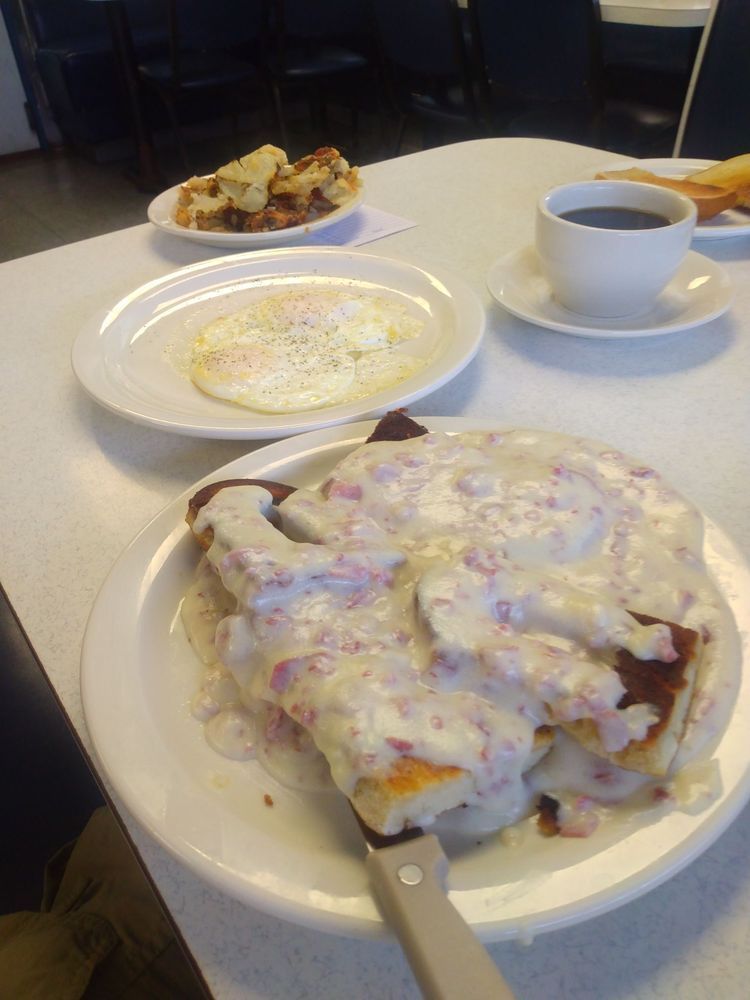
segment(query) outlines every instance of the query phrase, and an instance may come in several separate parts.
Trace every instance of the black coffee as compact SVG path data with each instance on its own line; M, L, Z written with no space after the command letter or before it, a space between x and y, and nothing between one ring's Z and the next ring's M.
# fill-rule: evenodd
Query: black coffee
M584 226L603 229L620 230L641 230L657 228L669 225L673 222L667 217L653 212L622 207L608 206L582 208L560 213L559 218Z

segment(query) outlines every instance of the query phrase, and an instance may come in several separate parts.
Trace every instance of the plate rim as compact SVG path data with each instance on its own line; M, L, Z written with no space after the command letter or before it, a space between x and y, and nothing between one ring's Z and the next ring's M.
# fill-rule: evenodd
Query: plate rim
M355 196L325 216L308 223L279 230L257 233L242 233L195 230L180 226L171 218L167 207L174 204L183 181L161 192L152 199L147 208L147 219L156 228L173 236L204 245L239 250L261 249L283 245L285 241L295 244L312 234L337 223L352 214L364 204L365 190L361 178Z
M736 290L729 275L721 265L706 255L690 249L675 276L686 263L698 259L705 262L725 294L719 305L712 311L688 323L675 321L667 325L656 327L640 325L625 329L603 329L594 325L596 321L593 317L591 324L566 323L551 318L547 320L541 314L532 316L529 312L520 309L502 297L502 289L497 290L500 273L508 273L515 262L536 255L535 244L529 243L497 258L489 267L486 280L487 287L494 301L513 315L534 326L556 332L588 339L609 340L634 340L666 335L692 329L706 324L718 318L731 308L736 295Z
M111 412L136 423L187 436L233 440L271 440L381 414L389 408L410 404L437 390L457 376L476 356L486 331L487 313L477 292L462 276L441 265L391 255L375 254L369 249L346 247L295 246L279 247L220 256L181 267L142 284L85 324L74 340L70 355L71 366L80 385L93 400ZM269 262L284 261L291 268L296 260L311 256L322 261L344 262L356 259L414 275L421 274L431 285L436 280L449 294L456 318L455 335L446 342L445 350L425 367L402 381L363 398L318 409L278 415L287 419L268 424L265 419L276 416L237 407L238 418L230 419L210 414L191 419L143 411L125 391L110 393L106 384L102 390L102 346L103 326L109 316L117 314L124 304L177 281L189 280L197 275L244 266L261 268Z
M673 164L679 168L679 164L688 164L700 170L716 165L721 160L687 157L675 157L633 158L623 157L597 166L588 172L589 178L593 177L595 173L601 170L607 170L626 169L638 164L662 176L672 176L666 169L666 164ZM710 240L734 238L750 234L750 211L747 222L733 223L726 226L717 226L705 223L697 223L694 232L693 238L700 240Z
M182 517L185 502L193 492L209 482L236 474L262 476L266 469L281 462L303 460L323 448L357 447L377 423L375 419L316 430L278 441L229 462L203 477L166 504L138 533L116 559L96 597L89 616L82 645L80 683L84 717L95 756L107 778L143 830L165 848L169 854L202 879L240 901L295 924L345 936L371 939L391 933L375 909L376 920L357 915L318 909L315 905L286 899L260 885L241 884L220 866L180 849L165 833L143 818L139 801L133 798L129 788L124 792L97 735L99 727L92 701L92 689L86 679L97 676L99 660L92 650L95 628L102 628L107 619L103 599L110 590L117 592L117 578L123 564L153 532L162 539L159 549L166 561L186 531ZM750 799L750 759L729 792L723 792L716 806L685 838L669 846L656 860L612 886L597 889L583 900L556 906L537 917L520 919L510 926L495 918L482 923L469 921L480 939L489 942L528 937L580 923L632 901L671 878L708 849L731 824ZM511 425L491 418L419 416L434 431L501 430ZM729 536L701 512L707 530L715 531L722 546L727 547L750 583L750 566ZM723 738L739 710L736 702L720 737ZM741 658L746 654L745 643L737 649ZM166 533L161 528L172 525Z

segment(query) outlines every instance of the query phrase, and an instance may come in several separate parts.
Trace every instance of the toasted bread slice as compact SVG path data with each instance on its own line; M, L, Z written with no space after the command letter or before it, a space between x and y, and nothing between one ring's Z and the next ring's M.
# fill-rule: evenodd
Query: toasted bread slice
M231 479L209 484L197 492L189 501L186 521L192 529L199 510L217 493L222 489L234 486L256 485L266 489L271 493L274 505L277 505L295 491L295 487L271 481L255 479ZM427 434L428 430L407 416L404 408L387 412L379 421L367 441L400 441ZM194 534L200 546L206 551L212 543L212 533L209 529L201 535Z
M560 827L558 822L559 802L553 797L542 794L539 800L538 806L537 825L541 834L546 837L550 837L558 835L560 831Z
M463 804L474 789L474 780L470 772L455 766L436 765L424 760L402 756L395 763L390 773L384 776L371 776L360 778L351 797L352 805L366 825L380 834L392 835L411 827L429 823L440 813Z
M651 704L655 709L659 719L649 727L646 737L639 741L631 741L622 751L608 752L603 749L594 722L588 719L562 724L563 728L587 749L625 769L656 776L666 775L682 738L692 696L702 645L698 632L667 621L671 631L673 645L679 657L670 664L657 660L641 661L625 650L618 650L615 667L627 692L617 707L625 708L633 704ZM658 624L662 620L641 614L630 612L642 625Z
M470 772L452 765L438 765L419 759L405 756L398 759L389 773L383 776L374 775L359 779L351 798L352 805L367 826L383 835L392 835L412 827L428 823L441 813L464 804L474 788L474 780ZM554 729L543 725L535 731L533 749L526 763L526 771L534 766L550 748L554 740Z
M746 207L750 207L750 153L745 153L728 159L689 176L689 181L704 185L715 185L733 191L737 196L737 204Z
M295 491L295 487L271 481L255 479L231 479L209 484L197 492L190 500L188 504L188 510L185 518L201 548L207 551L211 546L213 539L213 533L210 527L200 534L195 531L194 523L201 508L207 504L219 491L225 488L237 486L258 486L267 490L271 495L275 506Z
M547 753L551 748L554 742L555 736L555 730L553 726L544 725L537 728L534 733L534 739L531 754L526 763L524 770L525 773L532 769Z
M596 179L630 181L650 184L675 190L689 197L696 205L699 221L704 221L735 205L738 197L734 191L705 183L695 183L693 179L687 180L659 176L640 168L635 167L618 171L602 171L596 174Z
M404 408L387 412L378 422L372 433L367 439L367 443L378 441L401 441L425 435L429 433L427 429L407 416Z

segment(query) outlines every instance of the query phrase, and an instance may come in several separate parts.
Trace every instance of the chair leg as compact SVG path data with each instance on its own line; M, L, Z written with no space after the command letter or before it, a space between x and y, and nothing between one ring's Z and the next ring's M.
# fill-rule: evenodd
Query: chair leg
M386 150L389 148L389 136L388 113L385 105L382 99L378 98L377 105L377 113L378 133L379 149L385 157L387 154Z
M326 111L324 98L321 90L319 84L312 84L307 93L308 103L311 123L318 134L322 134L326 125Z
M355 103L353 103L350 108L351 114L351 123L352 147L355 151L359 149L359 140L360 136L359 127L359 109Z
M397 133L392 155L399 156L404 138L407 122L407 116L401 113Z
M322 86L316 87L316 94L315 96L317 108L317 113L321 134L325 134L328 128L328 108L326 95Z
M423 148L429 149L442 145L445 141L445 132L440 126L430 121L424 123L422 132L423 136Z
M237 158L241 157L245 151L241 145L239 122L240 114L238 107L232 107L229 112L230 116L231 124L233 147Z
M186 146L184 142L176 107L176 103L171 96L161 95L169 117L184 169L188 175L191 171L191 167Z
M284 116L281 95L279 86L274 82L271 85L273 103L276 118L281 138L281 144L284 150L288 152L288 136Z

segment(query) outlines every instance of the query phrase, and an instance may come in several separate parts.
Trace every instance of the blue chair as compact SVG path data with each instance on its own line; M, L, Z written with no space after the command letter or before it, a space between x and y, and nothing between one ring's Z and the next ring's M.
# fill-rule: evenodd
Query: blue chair
M750 92L750 4L745 0L719 0L710 13L700 45L680 122L674 150L674 156L725 159L750 151L750 121L747 108L747 99Z
M130 134L129 114L119 77L104 5L80 0L23 0L21 10L35 67L52 117L66 143L95 154L109 143L121 140ZM147 57L158 53L166 44L166 27L154 0L128 0L128 12L134 46L139 56Z

